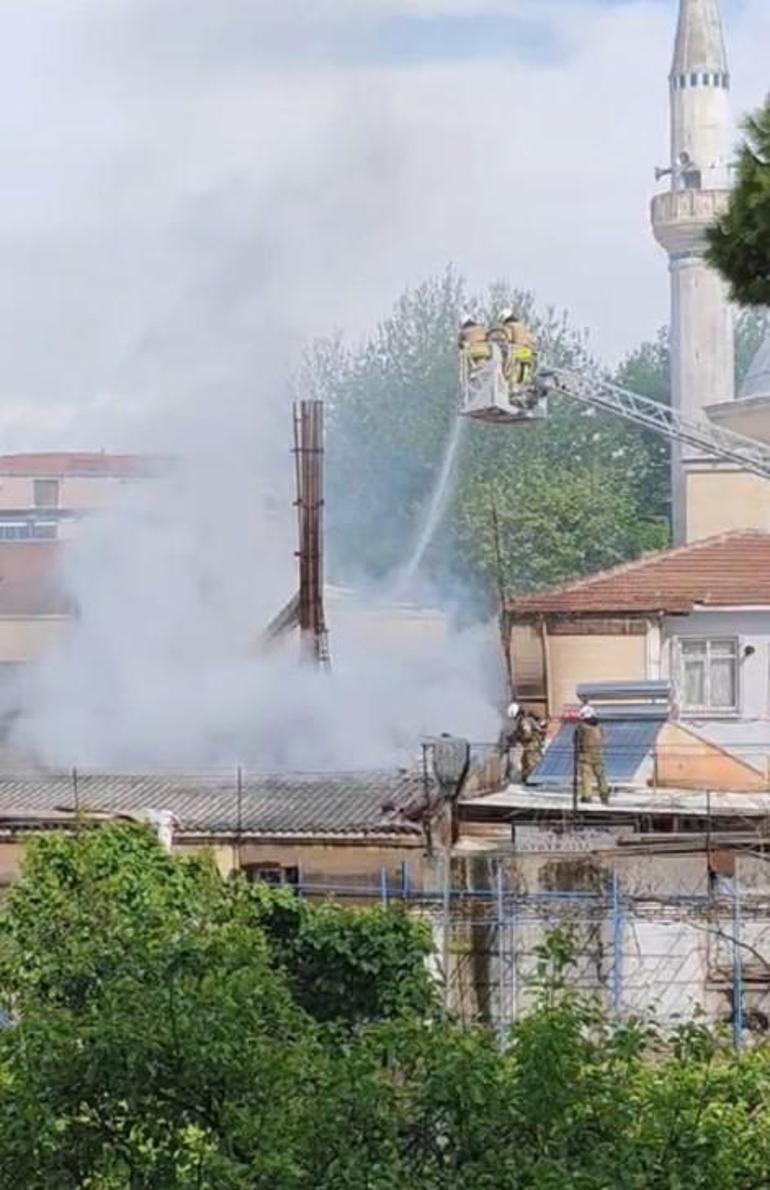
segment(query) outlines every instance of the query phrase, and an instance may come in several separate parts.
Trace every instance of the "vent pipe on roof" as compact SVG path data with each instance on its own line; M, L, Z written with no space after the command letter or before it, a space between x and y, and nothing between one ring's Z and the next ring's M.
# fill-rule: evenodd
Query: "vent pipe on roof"
M173 812L166 810L145 809L142 813L142 817L155 830L162 845L166 851L171 852L174 839L174 829L180 825Z

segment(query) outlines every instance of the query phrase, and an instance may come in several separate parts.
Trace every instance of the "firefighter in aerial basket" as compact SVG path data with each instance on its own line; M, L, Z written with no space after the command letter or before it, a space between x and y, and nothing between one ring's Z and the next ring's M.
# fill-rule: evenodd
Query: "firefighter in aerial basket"
M459 335L458 344L467 365L469 379L473 379L480 369L490 362L493 358L493 351L486 328L470 317L466 317L462 322Z
M513 394L530 385L534 379L536 364L535 340L531 329L512 308L501 312L498 325L503 331L507 345L506 358L506 379Z

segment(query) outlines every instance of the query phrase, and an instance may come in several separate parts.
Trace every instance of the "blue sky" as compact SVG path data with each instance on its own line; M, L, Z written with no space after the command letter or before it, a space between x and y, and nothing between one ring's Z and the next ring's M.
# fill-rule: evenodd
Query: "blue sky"
M566 32L563 20L563 4L556 0L539 0L538 4L509 2L489 5L488 10L444 13L430 12L383 14L373 24L362 22L360 37L341 52L351 60L407 65L441 62L510 59L553 66L568 59L575 51L575 39ZM676 12L676 0L596 0L594 7L606 9L656 4L664 11ZM744 6L746 0L722 0L722 12L728 20Z

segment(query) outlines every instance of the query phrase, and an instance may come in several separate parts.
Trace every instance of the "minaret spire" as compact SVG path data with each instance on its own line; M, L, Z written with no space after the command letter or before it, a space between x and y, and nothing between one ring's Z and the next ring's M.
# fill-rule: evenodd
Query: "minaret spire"
M671 106L671 164L673 188L713 190L730 188L729 169L731 117L729 96L730 78L718 0L680 0L679 20L671 73L669 78Z
M718 0L682 0L677 31L671 75L672 79L683 72L700 71L727 71L727 56Z

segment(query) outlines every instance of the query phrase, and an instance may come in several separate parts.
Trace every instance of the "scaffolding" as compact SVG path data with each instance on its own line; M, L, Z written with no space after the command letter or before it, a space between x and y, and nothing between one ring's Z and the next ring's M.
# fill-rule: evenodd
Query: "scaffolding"
M752 1037L770 1034L770 893L742 892L737 880L724 881L721 889L692 896L627 890L618 871L612 870L607 886L596 892L562 891L523 893L514 886L506 863L494 861L483 887L459 888L440 878L432 889L412 886L406 866L397 884L383 868L378 883L305 883L300 876L296 889L300 896L404 906L431 926L434 941L431 966L439 979L448 1011L469 1023L483 1024L505 1038L513 1024L535 1006L543 943L556 928L568 929L576 950L569 986L594 1001L615 1021L638 1019L672 1028L696 1018L730 1029L737 1049Z

